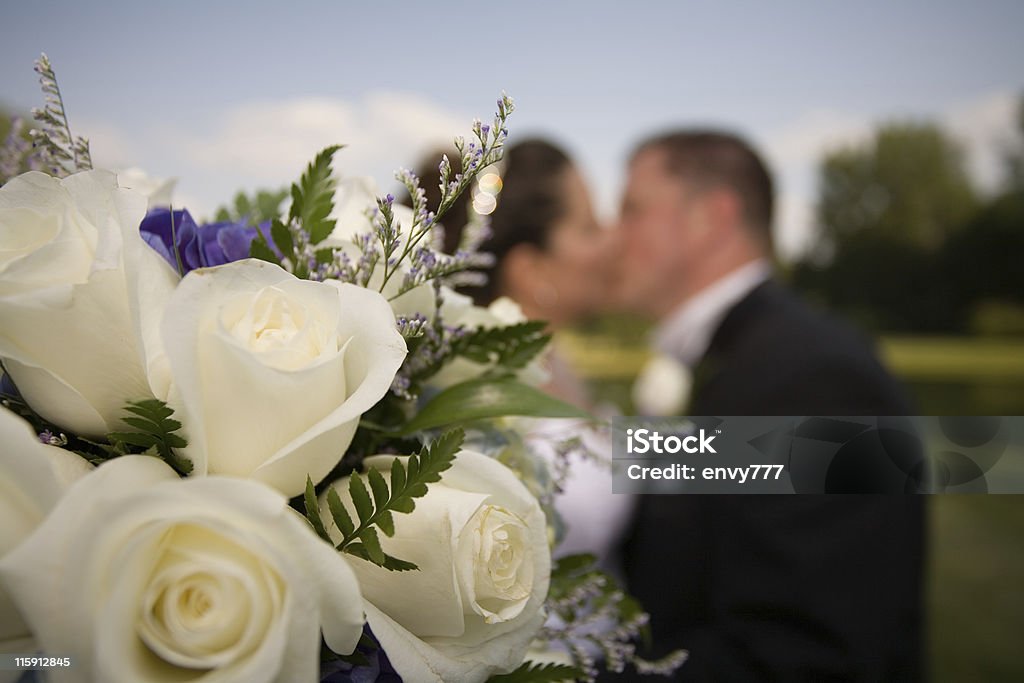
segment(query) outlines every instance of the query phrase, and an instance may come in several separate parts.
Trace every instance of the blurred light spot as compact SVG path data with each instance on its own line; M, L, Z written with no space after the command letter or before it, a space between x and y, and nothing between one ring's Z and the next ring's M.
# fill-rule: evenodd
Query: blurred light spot
M479 187L483 192L495 195L501 191L503 185L501 177L498 174L490 172L483 175L478 181Z
M495 196L485 191L478 192L473 200L473 207L476 212L481 215L487 215L491 213L495 210L497 203Z

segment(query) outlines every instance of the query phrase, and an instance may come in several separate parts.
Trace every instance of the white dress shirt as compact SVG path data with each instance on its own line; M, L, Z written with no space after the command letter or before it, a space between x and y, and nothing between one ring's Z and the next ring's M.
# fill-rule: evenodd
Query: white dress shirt
M766 260L758 259L742 266L689 298L658 325L653 336L653 346L657 351L674 357L684 364L692 368L699 362L707 350L713 335L729 310L771 276L771 266Z

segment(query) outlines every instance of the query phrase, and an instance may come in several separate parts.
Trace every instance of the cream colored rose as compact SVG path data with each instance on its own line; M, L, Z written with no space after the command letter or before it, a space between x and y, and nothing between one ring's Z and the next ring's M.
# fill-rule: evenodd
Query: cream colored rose
M420 571L397 574L358 559L351 560L365 597L368 624L399 674L407 681L483 681L495 674L512 670L521 663L533 637L544 621L542 606L549 585L550 561L545 518L537 501L509 469L489 457L470 451L461 451L440 482L430 485L427 495L417 501L414 513L394 515L395 537L380 536L386 553L417 564ZM366 459L366 466L387 470L395 456L376 456ZM350 501L346 478L332 484L344 501ZM324 494L320 500L323 519L331 519ZM328 530L340 541L338 529L331 523Z
M361 415L385 396L406 354L406 344L396 329L393 313L382 295L354 285L300 280L275 265L255 260L246 260L189 272L172 295L162 323L162 339L173 382L172 401L184 423L189 446L183 453L193 461L197 473L226 474L259 479L291 497L303 491L307 475L319 482L340 460L350 443Z
M27 422L5 408L0 408L0 558L4 557L33 532L59 500L69 486L92 469L86 460L68 451L42 443L35 432ZM26 653L35 651L31 632L9 596L0 583L0 653ZM0 681L11 680L4 672L0 672Z
M158 297L174 286L174 274L140 238L137 230L146 208L146 197L117 187L116 175L102 171L88 171L59 180L40 173L25 173L0 188L0 357L25 399L42 417L76 434L95 437L120 428L125 401L151 397L145 368L148 363L142 324L133 311L159 311ZM143 278L148 286L140 291L134 284ZM140 294L157 299L138 300Z
M321 629L326 644L339 653L351 653L361 634L363 615L359 586L348 564L328 545L321 541L281 494L257 482L223 477L179 478L163 461L147 456L125 456L106 463L73 485L36 532L0 561L0 576L47 654L72 657L74 668L50 672L52 681L92 681L136 683L193 680L288 683L318 680Z
M176 178L165 179L152 177L140 168L132 167L118 173L118 183L120 187L134 190L147 198L149 207L170 207L172 203L172 195L177 182Z
M462 326L469 330L513 325L528 321L520 306L513 300L507 297L500 297L492 302L487 308L474 305L471 298L447 288L443 288L443 303L441 307L442 319L447 326ZM450 361L439 371L428 380L430 386L442 389L457 383L475 378L483 372L484 366L474 361L460 357ZM543 353L518 372L518 380L533 386L539 386L550 380L550 374L543 365Z

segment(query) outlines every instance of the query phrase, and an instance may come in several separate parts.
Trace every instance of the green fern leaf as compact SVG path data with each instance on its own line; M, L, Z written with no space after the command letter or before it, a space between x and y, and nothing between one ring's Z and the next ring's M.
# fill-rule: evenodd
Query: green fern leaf
M140 452L155 455L166 461L169 465L181 474L188 475L194 467L190 461L180 456L175 450L187 447L187 442L181 435L176 433L182 426L178 420L172 419L173 409L155 398L126 404L125 410L132 414L121 419L125 424L138 430L134 432L117 431L107 434L107 441L118 451L124 454Z
M331 163L334 153L341 149L341 145L333 145L320 152L309 165L299 181L291 187L292 201L289 217L291 222L298 221L299 225L309 234L311 243L315 245L327 238L334 229L335 221L326 219L334 208L333 197L335 186L331 170Z
M488 683L558 683L564 681L574 681L585 677L583 672L576 667L567 665L550 663L540 664L525 661L521 666L511 673L493 676L488 679Z
M304 495L304 501L306 512L306 517L319 537L327 542L331 542L330 536L326 530L319 512L319 507L315 492L315 488L311 479L308 475Z
M335 523L343 536L348 536L352 535L355 529L354 523L351 518L341 500L336 490L332 487L328 489L327 498L328 505Z
M440 481L442 472L449 468L464 439L463 430L454 430L444 434L417 454L409 456L404 463L397 457L392 463L390 471L390 484L378 470L370 469L366 475L354 473L349 477L349 492L359 523L356 527L348 511L333 488L328 491L328 502L343 538L336 549L362 558L391 570L404 571L416 568L414 564L387 555L380 544L377 528L390 537L395 533L393 513L408 513L415 509L415 499L427 494L428 484ZM364 476L370 483L369 491L363 480Z

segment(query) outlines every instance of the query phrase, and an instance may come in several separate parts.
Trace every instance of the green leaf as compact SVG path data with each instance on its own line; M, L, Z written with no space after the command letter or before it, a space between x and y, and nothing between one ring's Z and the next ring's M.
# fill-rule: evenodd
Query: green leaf
M512 378L479 378L454 385L442 391L426 404L414 418L408 422L396 433L405 436L414 432L472 420L509 416L593 418L586 412Z
M396 512L407 514L412 513L415 508L415 500L411 496L392 501L390 505L390 509Z
M574 681L585 677L584 672L573 666L553 663L539 664L525 661L520 667L508 674L495 675L488 679L488 683L557 683L563 681Z
M380 472L374 468L370 468L367 473L376 508L383 508L386 504L390 496L388 486Z
M425 365L416 371L412 379L417 382L427 381L455 357L462 357L486 366L480 373L496 370L514 371L523 368L539 353L545 349L550 341L551 335L545 332L546 323L542 321L529 321L501 327L471 329L453 342L446 353L439 354L431 363ZM410 345L410 355L415 351Z
M346 553L376 564L391 571L410 571L417 570L420 568L414 563L405 561L385 553L383 555L383 562L377 563L371 558L364 544L357 542L347 547L345 551Z
M455 355L461 355L480 363L492 363L510 369L518 369L523 367L547 346L552 336L544 332L547 325L544 321L529 321L502 327L480 328L462 338L455 344Z
M335 152L340 149L341 145L333 145L320 152L309 165L299 181L291 187L292 201L289 217L291 221L298 221L301 228L308 232L312 244L318 244L328 237L334 229L335 221L326 219L333 210L333 197L335 186L331 170L331 161Z
M165 444L171 448L180 449L187 447L187 441L182 437L173 433L167 433L164 438Z
M162 401L155 399L148 399L133 403L129 403L125 408L126 411L145 418L159 422L172 416L174 411Z
M217 209L214 220L218 222L233 222L255 227L260 224L280 217L280 205L289 195L288 188L280 188L275 190L260 189L250 196L240 191L235 195L232 206L223 206Z
M417 568L414 564L389 556L383 552L375 527L379 527L388 537L394 534L393 512L410 513L415 507L414 499L425 495L428 490L427 484L439 481L442 473L449 468L464 439L463 430L453 430L444 434L416 454L408 457L404 463L397 457L392 463L390 473L391 488L380 471L370 469L367 474L373 494L373 498L362 481L363 475L353 473L349 480L349 489L360 523L356 528L333 488L328 493L328 500L333 515L337 506L345 515L339 520L340 515L335 514L336 522L343 533L343 538L336 548L395 571L404 571Z
M159 429L160 424L147 419L135 417L127 417L122 418L122 422L136 428L147 432L151 432L155 429ZM180 428L180 423L178 423L178 428Z
M291 233L287 227L278 219L274 219L271 223L271 236L281 253L288 255L293 254L295 250L294 243Z
M597 562L597 557L591 554L584 553L580 554L575 554L562 557L557 560L552 570L551 575L552 580L569 577L582 572L588 571L596 566Z
M390 510L384 510L378 514L377 521L378 527L384 532L386 536L390 537L394 536L395 531L394 526L394 522L392 514Z
M327 494L327 502L334 521L343 536L349 536L353 534L355 527L352 520L334 487L329 487Z
M410 562L385 554L385 561L383 566L390 571L406 571L417 570L420 568L414 563Z
M353 473L349 478L349 490L357 515L361 522L365 522L372 517L374 510L374 506L371 501L369 493L359 474Z
M151 434L138 432L112 432L108 434L108 439L112 441L119 441L125 444L144 448L148 448L157 444L160 440Z
M534 339L526 340L514 348L508 349L501 363L505 367L517 369L525 367L529 362L547 347L551 339L550 335L544 335Z
M404 488L406 479L406 470L403 466L400 460L396 458L392 462L390 476L391 490L399 490Z
M257 229L257 237L250 243L250 257L256 259L262 260L277 265L281 266L281 260L273 251L269 246L261 233Z
M175 450L187 447L187 442L181 435L176 433L182 426L178 420L172 419L173 409L158 399L147 399L141 401L128 403L125 407L125 411L131 414L121 419L125 424L138 430L133 432L117 431L107 434L107 441L113 446L114 451L122 454L135 453L151 454L161 458L179 473L186 475L192 472L193 466L189 460L180 456Z
M379 538L376 533L376 530L372 527L368 527L360 533L359 538L367 552L371 561L379 565L383 566L385 559L385 555L380 544Z
M315 488L311 479L307 474L307 481L304 496L304 500L307 518L315 531L320 538L328 542L332 542L323 522L319 512L319 507L315 492Z

